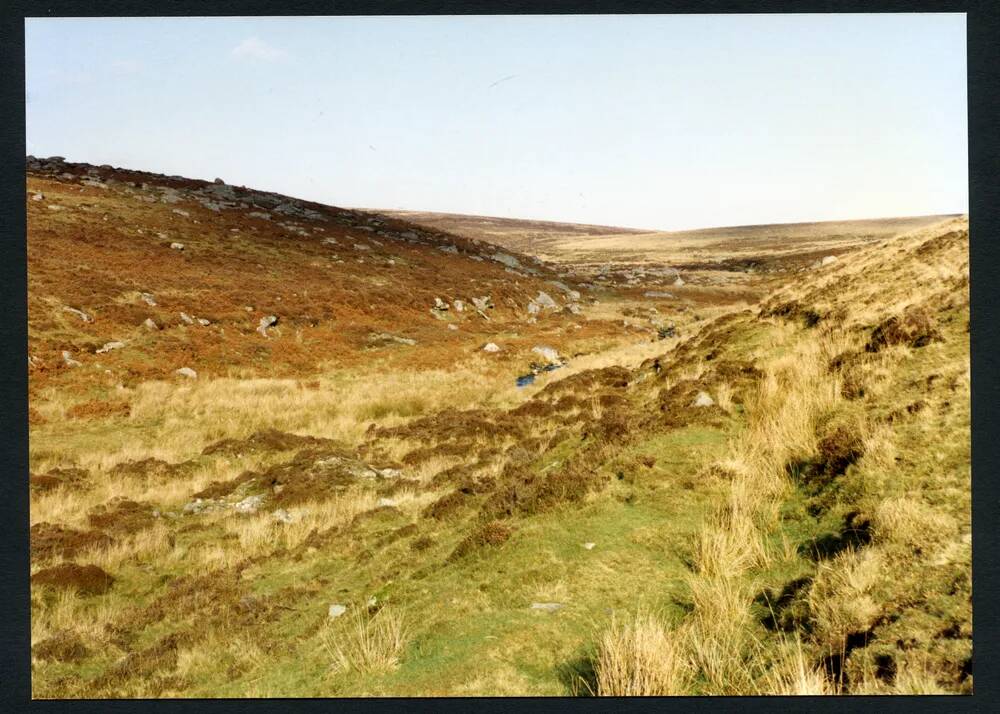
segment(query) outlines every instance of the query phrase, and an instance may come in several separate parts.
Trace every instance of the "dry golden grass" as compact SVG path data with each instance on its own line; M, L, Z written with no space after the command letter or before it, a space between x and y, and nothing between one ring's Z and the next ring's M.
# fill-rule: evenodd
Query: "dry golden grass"
M336 624L328 626L322 635L323 646L331 657L333 672L355 671L364 673L389 671L397 666L408 641L409 636L402 614L389 607L383 607L373 614L357 606L342 625Z
M653 614L638 612L630 619L622 621L614 619L600 637L595 665L597 696L667 696L684 694L689 686L690 668L683 650Z

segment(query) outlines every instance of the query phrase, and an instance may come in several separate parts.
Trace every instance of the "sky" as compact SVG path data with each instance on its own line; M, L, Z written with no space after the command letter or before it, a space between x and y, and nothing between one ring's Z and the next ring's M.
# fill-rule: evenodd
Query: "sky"
M965 14L684 15L289 18L39 18L25 21L27 153L226 182L340 206L437 211L671 230L718 226L968 212Z

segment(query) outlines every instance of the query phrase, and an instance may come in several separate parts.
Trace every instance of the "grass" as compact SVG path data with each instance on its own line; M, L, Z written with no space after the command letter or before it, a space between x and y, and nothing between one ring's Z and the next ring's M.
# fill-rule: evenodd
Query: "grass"
M367 328L331 352L320 327L289 323L324 303L286 293L284 332L264 344L255 333L239 337L242 303L262 306L260 294L240 293L213 306L226 337L178 330L143 336L142 358L109 353L106 375L93 366L32 373L31 470L64 485L31 491L31 523L104 533L100 546L33 557L32 573L66 562L95 565L115 577L110 591L94 596L36 584L32 592L33 685L35 697L143 697L528 695L827 694L971 691L971 626L967 249L960 222L917 231L845 256L829 270L738 279L758 290L777 285L765 306L796 302L801 309L760 313L747 295L722 297L704 284L659 314L677 323L681 337L655 341L647 301L608 287L586 317L523 322L503 316L450 331L429 316L415 328L417 346L365 351ZM33 244L33 340L112 338L46 316L67 300L85 305L87 283L61 282L46 238ZM169 302L195 295L174 285L108 285L90 276L102 317L91 330L128 322L137 292L154 291L159 303L200 315L208 310ZM927 310L942 340L865 350L874 327L911 309ZM553 344L570 362L521 390L513 385L536 344ZM309 275L304 262L319 259L258 237L278 273ZM165 378L157 371L179 354L208 360L197 381ZM360 324L367 294L338 297L339 330ZM343 456L399 473L346 479L334 464ZM203 513L184 512L198 492L243 483ZM80 247L95 266L126 260L98 242ZM264 498L257 512L240 513L232 506L250 494ZM78 225L62 214L47 230L71 234ZM486 274L469 275L464 291L486 292ZM206 229L229 233L223 217L200 216ZM714 407L690 406L699 390L712 395ZM404 333L406 314L377 330ZM315 491L285 502L305 478ZM347 605L348 613L331 621L327 610L334 603ZM256 446L248 437L267 428L278 432ZM502 344L496 356L480 353L486 340ZM142 221L167 220L152 203ZM233 439L232 448L202 453L221 439ZM360 276L389 290L388 277ZM238 353L224 370L220 360L227 349ZM321 437L332 442L303 442L290 435Z

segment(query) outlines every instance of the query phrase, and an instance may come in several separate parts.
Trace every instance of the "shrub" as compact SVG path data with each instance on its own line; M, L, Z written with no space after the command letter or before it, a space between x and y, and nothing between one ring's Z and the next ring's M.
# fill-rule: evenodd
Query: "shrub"
M609 627L600 638L595 666L595 670L598 696L657 696L686 694L690 679L690 667L676 641L670 637L661 623L651 614L638 613L624 622L613 619Z

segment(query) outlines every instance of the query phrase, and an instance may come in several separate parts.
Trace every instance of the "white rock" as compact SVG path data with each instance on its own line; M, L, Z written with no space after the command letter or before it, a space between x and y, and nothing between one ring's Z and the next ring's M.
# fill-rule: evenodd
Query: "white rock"
M189 212L186 211L182 209L174 208L176 209L172 209L172 212L176 214L184 217L188 217L190 216Z
M390 498L381 498L376 502L376 507L382 508L383 507L395 507L398 502Z
M237 512L250 514L255 513L263 502L264 498L262 495L253 495L245 498L236 504L235 504L234 508Z
M545 346L534 346L531 351L540 356L550 364L559 364L560 360L558 352L553 348Z
M278 509L272 513L274 519L282 523L292 523L295 519L293 515L284 509Z
M140 297L147 305L156 307L157 305L155 298L152 294L148 293L140 293Z
M203 326L207 326L211 325L211 323L208 319L204 318L199 318L198 317L197 322Z
M143 323L144 327L149 330L156 331L160 329L160 328L152 318L147 318Z
M582 547L587 550L592 550L595 546L596 544L592 542L582 543Z
M714 405L715 403L711 396L707 393L703 391L700 391L697 396L693 403L693 406L698 407L709 407Z
M184 312L180 312L179 314L182 321L187 324L193 324L194 322L193 318Z
M457 325L451 323L447 325L447 329L454 331L459 329Z
M339 604L330 604L328 610L328 619L335 619L339 617L345 613L347 609L346 606Z
M830 256L825 256L820 262L820 266L825 266L830 265L837 262L838 258L832 255Z
M499 352L501 348L493 342L489 342L483 347L483 351L494 353Z
M170 246L171 249L182 251L184 250L184 244L177 242L172 242Z
M67 351L62 351L62 358L65 364L70 367L77 367L81 366L81 363L71 357L71 353Z
M542 602L540 603L532 603L530 609L547 612L554 612L565 607L563 604L551 602Z
M125 343L120 341L112 341L106 343L100 348L95 351L95 353L100 354L106 353L111 351L125 347Z
M674 287L680 287L686 284L685 283L685 282L679 275L673 283Z
M33 202L34 201L40 201L44 200L44 195L41 193L35 193L32 197Z
M197 378L197 372L191 368L187 367L183 367L176 370L175 369L175 373L181 376L193 379Z
M71 313L78 316L83 322L88 323L93 322L93 318L89 315L83 311L78 309L67 306L64 306L63 310Z
M268 337L267 332L268 329L277 323L278 317L274 315L269 315L261 318L257 330L263 337Z

